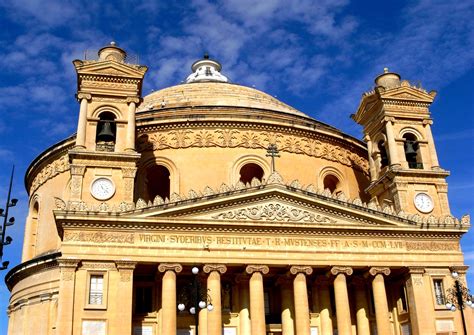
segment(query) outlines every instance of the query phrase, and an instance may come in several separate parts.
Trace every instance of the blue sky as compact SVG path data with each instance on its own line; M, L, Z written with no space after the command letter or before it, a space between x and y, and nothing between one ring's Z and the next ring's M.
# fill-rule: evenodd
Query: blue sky
M3 27L0 31L0 202L2 208L6 197L11 164L17 165L13 194L20 199L19 205L11 211L18 223L7 231L13 238L13 244L5 248L5 259L16 265L20 261L27 197L23 184L24 173L30 162L45 148L75 132L79 107L74 98L76 80L72 60L84 58L84 50L96 50L113 40L130 53L138 55L140 63L149 66L143 94L182 82L190 72L190 65L206 51L223 64L223 72L234 82L262 90L314 117L359 138L362 130L349 117L356 109L362 93L373 87L373 79L386 67L401 74L402 78L439 92L431 110L434 121L433 131L441 166L452 173L448 179L451 210L456 217L472 212L474 184L474 97L474 3L470 1L387 1L379 2L335 0L266 0L261 2L246 0L170 2L146 0L136 1L4 0L0 3L0 19ZM467 264L474 266L474 231L463 236L462 244ZM7 320L5 312L8 301L8 290L0 284L0 329L5 332ZM470 269L469 278L470 286L474 288L474 272Z

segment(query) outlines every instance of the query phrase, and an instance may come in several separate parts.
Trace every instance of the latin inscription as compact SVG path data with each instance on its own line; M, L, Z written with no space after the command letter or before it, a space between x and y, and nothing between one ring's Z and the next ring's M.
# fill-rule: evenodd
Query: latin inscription
M265 247L299 247L317 249L385 249L408 250L451 251L459 251L459 246L457 242L438 242L432 241L428 242L383 240L343 239L301 238L287 237L247 237L196 235L162 234L138 234L138 239L140 244L152 244L157 245L161 244L165 245L176 244L180 245L191 244L199 245L205 247L242 246Z

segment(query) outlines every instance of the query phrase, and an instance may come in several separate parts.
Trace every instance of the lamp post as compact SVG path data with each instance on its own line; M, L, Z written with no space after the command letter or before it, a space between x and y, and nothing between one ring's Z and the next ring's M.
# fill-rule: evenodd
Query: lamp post
M15 223L15 218L13 217L8 218L9 207L13 207L17 204L18 200L14 198L10 200L11 194L12 184L14 173L14 167L13 165L10 181L7 199L5 209L0 208L0 217L4 217L2 228L1 226L0 245L0 262L3 258L3 247L10 244L12 242L12 238L10 236L6 236L6 226L11 226ZM0 270L3 270L7 268L9 264L9 261L3 261L1 267L0 265Z
M182 312L187 308L189 308L189 313L194 315L195 327L195 335L198 335L199 331L198 329L199 325L199 310L203 309L207 309L208 311L212 311L214 307L213 306L209 295L206 290L202 289L201 283L198 276L199 272L199 267L193 267L192 270L193 275L194 275L192 283L180 293L179 297L178 306L178 310Z
M464 335L467 335L466 323L465 322L464 309L468 306L474 308L473 298L469 291L459 280L459 275L455 270L451 274L455 281L453 286L447 290L446 301L446 308L453 312L459 309L461 313L462 321L463 325Z

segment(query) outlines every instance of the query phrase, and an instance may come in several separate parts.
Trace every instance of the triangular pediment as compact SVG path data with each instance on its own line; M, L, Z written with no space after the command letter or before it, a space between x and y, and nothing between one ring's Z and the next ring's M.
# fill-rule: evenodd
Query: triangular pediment
M86 63L82 63L80 66L76 66L79 75L109 75L123 77L133 77L142 78L146 71L146 67L139 67L113 61L108 60L106 61Z
M416 87L408 86L400 86L395 88L384 91L380 94L382 99L410 100L420 102L431 103L434 98L434 93L428 93L422 89Z
M268 185L264 187L242 191L235 194L221 195L217 197L207 197L193 201L183 201L183 203L172 206L161 205L144 209L139 213L135 211L129 215L142 218L149 218L180 220L191 220L211 222L225 222L272 223L277 225L294 224L300 224L332 227L353 226L385 226L389 227L400 226L409 226L409 224L400 220L395 216L374 214L374 211L360 206L349 206L343 202L322 196L313 195L296 191L282 185Z

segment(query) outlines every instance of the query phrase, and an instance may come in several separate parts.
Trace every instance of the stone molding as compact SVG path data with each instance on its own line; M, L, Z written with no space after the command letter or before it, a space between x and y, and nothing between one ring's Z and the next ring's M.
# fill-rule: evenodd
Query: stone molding
M116 268L116 264L114 263L99 262L93 261L82 261L81 263L81 267L79 268L83 269L106 270L115 270Z
M368 173L368 162L366 158L361 156L346 148L341 147L339 143L334 144L325 142L317 139L302 135L296 135L284 134L269 130L249 130L227 129L202 129L200 130L190 128L183 129L156 131L150 134L142 133L137 139L137 149L139 152L152 151L156 151L168 149L201 148L216 147L227 148L265 149L271 144L276 144L280 152L285 152L304 155L323 159L340 163L344 165L356 168L366 174Z
M293 275L297 275L298 273L302 273L307 275L311 275L313 272L313 268L310 266L305 266L295 265L290 267L290 273Z
M339 266L335 266L330 269L330 273L335 276L336 276L339 274L344 274L347 276L351 276L353 273L353 269L350 267Z
M205 264L203 267L203 271L206 273L210 273L214 271L216 271L220 273L220 274L224 274L227 270L227 268L225 265L221 264Z
M368 270L370 271L368 271L370 275L375 276L378 274L382 274L386 276L388 276L391 272L390 268L386 267L373 267Z
M117 268L119 272L120 276L120 281L123 282L129 282L132 280L133 276L133 272L135 268L137 263L129 260L119 260L121 261L116 261Z
M251 275L252 274L256 272L259 272L263 274L268 274L269 272L269 267L265 265L248 265L246 268L246 273Z
M426 271L424 267L408 267L408 273L411 274L416 274L423 275Z
M179 273L181 272L183 268L181 264L175 263L160 263L158 267L159 272L174 271L175 273Z
M74 279L75 273L77 268L80 261L79 259L58 258L58 263L60 270L61 276L61 280L68 281L70 281Z

